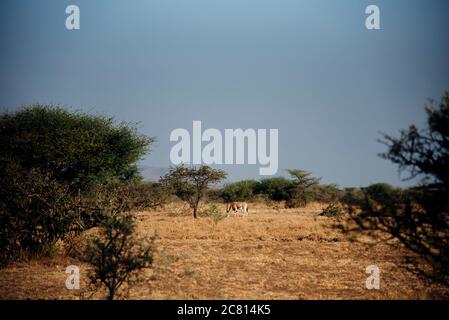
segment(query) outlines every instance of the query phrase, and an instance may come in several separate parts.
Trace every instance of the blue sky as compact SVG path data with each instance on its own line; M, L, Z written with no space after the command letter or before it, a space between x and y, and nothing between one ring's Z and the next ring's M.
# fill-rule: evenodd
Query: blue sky
M429 98L439 98L449 87L449 2L444 0L343 1L257 0L203 0L117 1L8 0L0 2L1 51L0 56L0 108L12 111L22 105L35 103L58 104L91 113L111 115L119 121L138 122L139 131L158 138L152 152L142 161L141 166L164 167L170 166L170 132L177 128L192 129L192 120L201 120L204 128L279 128L279 174L285 174L285 168L300 168L310 171L327 183L336 183L342 186L361 186L381 181L403 186L395 165L376 156L386 148L377 142L380 131L393 134L412 123L422 125L425 121L423 106ZM258 178L258 165L222 166L229 174L229 179ZM365 7L370 4L379 5L381 12L381 30L371 32L365 28ZM81 13L81 30L69 31L65 28L65 7L71 4L79 5Z

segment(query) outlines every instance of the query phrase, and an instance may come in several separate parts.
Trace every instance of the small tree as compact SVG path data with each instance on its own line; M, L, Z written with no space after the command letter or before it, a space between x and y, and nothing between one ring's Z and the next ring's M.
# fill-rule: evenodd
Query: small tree
M320 178L311 177L311 173L302 170L296 169L289 169L288 172L293 179L294 179L292 184L289 189L289 197L285 206L289 207L306 206L309 200L310 195L309 191L314 187L319 185Z
M213 223L214 230L218 223L227 217L227 213L226 215L222 210L221 211L217 204L213 203L203 212L204 216L209 217Z
M92 284L97 287L104 285L108 291L107 300L113 300L120 287L131 279L132 276L137 276L139 272L143 269L151 266L153 262L154 246L155 237L147 239L134 240L132 237L135 227L130 214L117 214L115 215L105 216L101 224L101 234L94 239L86 248L82 259L90 264L94 267L89 276Z
M177 167L171 168L169 172L165 176L161 178L161 182L170 187L179 198L188 203L193 210L193 217L197 219L197 212L199 204L209 186L219 182L226 178L226 174L225 171L213 169L208 166L201 166L198 168L193 167L189 168L181 165Z

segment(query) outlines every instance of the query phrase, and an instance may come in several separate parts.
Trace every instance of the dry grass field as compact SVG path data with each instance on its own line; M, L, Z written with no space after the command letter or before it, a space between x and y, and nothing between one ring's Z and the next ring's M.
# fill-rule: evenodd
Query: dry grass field
M440 299L449 298L449 289L419 277L413 271L413 255L396 243L375 243L362 238L354 241L332 228L333 219L319 216L321 206L316 204L300 209L285 209L273 208L263 204L250 205L250 215L246 217L230 217L220 221L216 227L209 218L200 218L195 220L188 215L188 208L172 203L163 210L142 212L137 215L139 236L158 234L157 252L153 268L145 271L141 279L122 292L120 298L129 299ZM0 270L0 299L79 299L88 297L88 280L86 274L88 266L74 259L58 254L54 256L17 263ZM82 271L80 291L65 289L65 267L71 264L79 265ZM366 277L365 267L375 264L381 269L381 290L368 290L365 286ZM89 297L95 299L104 298L101 291Z

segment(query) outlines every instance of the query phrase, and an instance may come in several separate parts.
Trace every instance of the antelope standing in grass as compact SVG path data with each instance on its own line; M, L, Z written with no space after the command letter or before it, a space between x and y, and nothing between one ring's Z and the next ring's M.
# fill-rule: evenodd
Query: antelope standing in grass
M232 203L228 203L226 207L226 212L228 213L228 217L229 217L229 213L231 210L232 208L233 213L236 214L240 211L238 210L242 210L244 216L249 214L248 204L245 202L230 202Z

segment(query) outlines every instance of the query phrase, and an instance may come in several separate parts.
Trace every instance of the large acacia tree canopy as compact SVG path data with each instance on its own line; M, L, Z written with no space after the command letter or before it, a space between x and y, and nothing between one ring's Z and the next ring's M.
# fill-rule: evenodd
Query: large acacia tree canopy
M29 107L25 107L14 113L5 113L0 116L0 167L3 173L9 172L13 174L40 172L46 179L54 179L59 182L70 185L73 190L79 189L86 191L96 185L112 180L133 180L139 177L136 162L147 152L154 139L138 134L135 128L126 123L116 124L111 118L68 111L64 108L41 105L34 105Z

